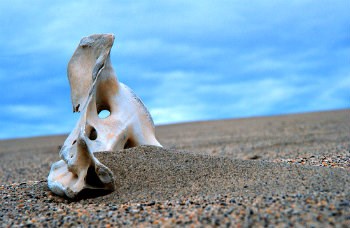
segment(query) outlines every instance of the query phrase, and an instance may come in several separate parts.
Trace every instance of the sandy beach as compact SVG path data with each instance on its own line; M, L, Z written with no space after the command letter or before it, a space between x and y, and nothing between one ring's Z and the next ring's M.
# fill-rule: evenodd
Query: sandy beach
M106 227L119 226L142 226L146 227L183 226L264 227L268 226L289 227L295 226L322 227L350 227L350 110L334 111L276 116L185 123L171 125L157 126L156 131L157 137L164 147L144 146L113 152L96 152L95 156L104 164L111 169L116 179L114 192L100 192L84 191L76 201L54 195L48 188L46 179L52 163L59 160L58 152L67 135L40 137L0 141L0 227L25 226L102 226Z

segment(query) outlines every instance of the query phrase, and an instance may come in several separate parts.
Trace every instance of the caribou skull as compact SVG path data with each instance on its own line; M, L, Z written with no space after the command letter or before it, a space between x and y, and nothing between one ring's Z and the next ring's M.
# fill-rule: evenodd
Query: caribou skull
M73 198L84 189L99 189L114 190L114 177L110 170L96 159L93 153L99 151L112 151L140 145L152 145L161 146L155 136L154 124L149 113L139 98L126 86L118 81L110 61L110 51L114 42L114 34L98 34L82 38L68 65L68 76L70 85L73 108L73 112L81 112L81 116L73 130L65 141L60 152L60 160L52 165L48 178L48 186L56 194ZM99 115L104 112L108 114L103 116Z

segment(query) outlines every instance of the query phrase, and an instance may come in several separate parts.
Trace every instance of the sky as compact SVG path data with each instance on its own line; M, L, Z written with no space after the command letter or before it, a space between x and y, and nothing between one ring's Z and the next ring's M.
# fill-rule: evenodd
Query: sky
M0 139L69 133L74 127L79 115L72 113L69 85L66 73L67 64L82 37L97 33L113 33L116 37L110 56L119 81L133 89L149 110L156 125L193 121L276 115L350 108L350 4L348 0L310 1L272 1L199 0L189 1L176 0L128 1L66 1L21 1L0 1Z

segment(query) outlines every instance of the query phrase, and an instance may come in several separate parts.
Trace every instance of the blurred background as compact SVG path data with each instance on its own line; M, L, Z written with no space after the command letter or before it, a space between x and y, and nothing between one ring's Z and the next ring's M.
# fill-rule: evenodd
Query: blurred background
M69 86L66 74L66 66L81 38L96 33L115 33L116 39L111 54L112 61L119 80L132 88L150 110L156 125L191 121L273 115L350 108L350 2L346 0L332 1L236 1L232 0L211 1L207 0L189 1L172 0L162 1L68 1L21 1L13 0L0 2L0 139L69 133L80 115L72 113Z

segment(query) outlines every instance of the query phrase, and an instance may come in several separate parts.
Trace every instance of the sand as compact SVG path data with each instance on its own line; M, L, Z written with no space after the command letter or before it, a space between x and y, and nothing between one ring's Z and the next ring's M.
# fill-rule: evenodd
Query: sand
M128 226L132 225L145 226L245 226L311 226L320 227L329 226L350 227L350 110L291 115L188 123L156 127L157 135L164 148L144 146L113 152L97 152L96 157L113 171L116 178L116 192L84 192L74 201L56 196L49 191L46 180L50 165L58 159L58 149L65 139L66 135L0 141L0 223L2 227L18 225L60 226L81 225L105 226L114 225Z

